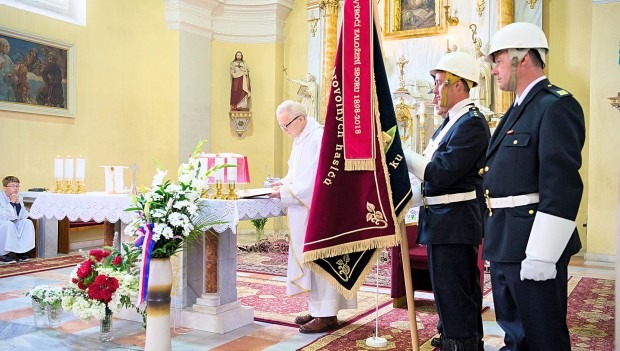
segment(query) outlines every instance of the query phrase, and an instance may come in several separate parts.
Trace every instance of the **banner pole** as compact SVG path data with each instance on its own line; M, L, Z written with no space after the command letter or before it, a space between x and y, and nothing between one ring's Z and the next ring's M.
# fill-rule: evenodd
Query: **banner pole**
M408 253L408 239L404 220L400 220L400 229L401 237L400 244L401 254L404 276L406 292L407 307L409 315L412 344L412 351L419 351L419 342L415 309L413 285L410 261Z

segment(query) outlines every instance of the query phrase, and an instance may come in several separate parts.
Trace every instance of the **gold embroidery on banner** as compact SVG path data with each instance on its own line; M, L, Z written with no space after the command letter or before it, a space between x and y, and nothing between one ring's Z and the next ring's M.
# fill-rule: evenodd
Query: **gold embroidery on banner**
M378 211L375 210L375 206L369 202L367 202L366 206L369 213L367 213L366 218L367 222L371 222L376 225L383 225L387 224L387 223L382 212Z
M349 254L344 254L335 262L335 266L329 261L325 259L320 259L327 264L332 272L332 276L338 276L342 282L347 282L350 280L353 269L352 265L350 263L351 258L350 258Z
M348 264L350 260L349 254L345 254L336 263L338 267L338 273L341 277L344 276L343 281L348 281L352 270L350 266Z

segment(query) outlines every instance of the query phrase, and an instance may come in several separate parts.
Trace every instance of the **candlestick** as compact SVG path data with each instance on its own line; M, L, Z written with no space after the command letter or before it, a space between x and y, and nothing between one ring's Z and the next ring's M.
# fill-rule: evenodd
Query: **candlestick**
M58 156L57 155L54 161L54 178L57 180L62 180L63 176L63 162L64 160Z
M54 193L62 193L64 192L63 188L63 184L62 180L57 180L59 179L55 180L55 186L53 192Z
M75 179L78 180L84 180L85 178L85 160L82 156L78 156L75 161Z
M73 179L74 161L72 157L71 159L69 155L64 161L65 162L64 173L64 179L72 181Z
M86 192L85 189L84 181L80 180L76 180L76 188L74 192L76 194L82 194Z

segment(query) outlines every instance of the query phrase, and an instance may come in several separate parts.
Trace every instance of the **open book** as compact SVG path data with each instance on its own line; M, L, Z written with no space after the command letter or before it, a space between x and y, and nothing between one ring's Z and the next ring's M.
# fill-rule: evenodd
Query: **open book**
M239 196L239 198L244 199L267 199L272 192L272 188L259 188L255 189L251 189L237 190L237 192Z
M302 96L308 96L309 94L307 86L301 85L298 90L297 93L297 95Z

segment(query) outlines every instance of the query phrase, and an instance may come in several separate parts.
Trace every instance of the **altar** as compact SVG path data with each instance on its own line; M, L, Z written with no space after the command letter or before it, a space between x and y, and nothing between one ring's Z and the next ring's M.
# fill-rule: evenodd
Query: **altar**
M171 258L173 273L176 278L173 283L171 309L171 325L207 331L222 334L252 323L254 318L254 313L251 307L241 306L237 298L236 281L237 225L239 221L244 220L281 216L286 214L278 199L256 199L220 200L202 199L199 217L207 223L211 223L201 241ZM76 194L37 193L30 209L31 217L41 221L39 227L44 229L39 235L39 241L43 240L43 250L50 254L57 231L57 221L66 217L73 221L77 220L116 223L114 228L121 233L119 228L131 222L132 213L124 210L132 205L131 195L123 194L89 193ZM128 310L116 317L141 321L141 317L135 312ZM105 245L111 245L111 239L106 231Z

